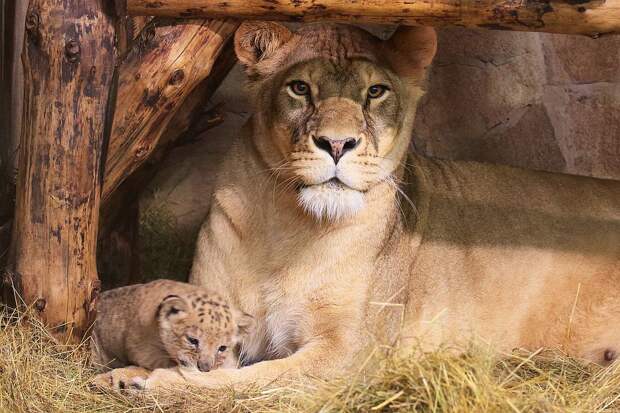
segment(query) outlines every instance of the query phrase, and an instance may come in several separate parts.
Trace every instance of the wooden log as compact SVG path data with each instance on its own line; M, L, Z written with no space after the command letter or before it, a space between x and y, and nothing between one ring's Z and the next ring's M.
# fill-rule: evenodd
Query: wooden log
M109 194L104 191L103 197L107 200L102 205L97 259L100 278L104 289L117 287L144 281L140 264L139 221L139 199L141 191L155 175L159 166L173 147L180 143L179 138L184 142L199 134L211 125L204 122L204 108L211 96L232 68L236 62L231 36L222 49L207 77L201 80L179 107L174 108L175 113L163 132L156 130L161 135L152 154L129 176L120 178L124 181ZM158 74L164 79L169 79L175 67L165 68ZM122 102L118 102L116 112L121 117L126 109ZM111 139L127 139L122 134L114 134ZM111 150L117 150L121 145L111 144ZM110 159L122 155L111 153ZM131 22L130 26L135 30L136 22ZM158 44L157 33L152 41ZM106 189L111 190L114 185L107 185ZM123 87L132 87L131 83ZM118 176L112 172L109 176Z
M120 68L116 110L109 143L105 168L105 180L103 186L103 198L105 203L117 187L151 156L167 126L184 102L209 75L217 58L234 33L239 23L231 20L188 20L179 24L170 20L154 19L145 26L138 41L134 45Z
M399 0L239 0L126 0L126 11L131 15L152 15L174 17L208 17L215 18L234 17L245 19L303 21L307 22L321 20L339 21L358 24L363 23L441 26L459 26L464 27L577 34L596 35L620 32L620 0L532 0L522 1L488 0L465 1L457 0L421 0L417 1Z
M101 162L106 114L115 64L114 21L109 13L107 0L31 0L26 15L26 36L22 58L24 66L24 119L21 136L15 217L13 224L10 270L26 304L32 304L43 320L60 339L77 339L83 335L94 316L94 305L99 287L95 259L100 198Z

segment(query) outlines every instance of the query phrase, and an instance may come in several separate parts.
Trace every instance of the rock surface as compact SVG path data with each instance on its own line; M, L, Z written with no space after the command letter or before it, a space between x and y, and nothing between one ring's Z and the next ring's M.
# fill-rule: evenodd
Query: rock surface
M414 132L414 145L421 153L448 159L462 159L501 163L528 168L607 178L620 179L620 36L594 39L579 36L447 29L440 32L438 54L430 74L428 93L419 109Z

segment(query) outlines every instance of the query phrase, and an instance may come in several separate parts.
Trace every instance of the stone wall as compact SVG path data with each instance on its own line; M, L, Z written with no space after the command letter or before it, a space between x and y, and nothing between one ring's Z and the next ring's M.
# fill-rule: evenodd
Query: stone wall
M576 36L453 29L440 31L438 52L430 77L429 90L418 112L414 133L414 143L419 152L442 158L474 160L507 164L529 168L608 178L620 179L620 36L597 39Z

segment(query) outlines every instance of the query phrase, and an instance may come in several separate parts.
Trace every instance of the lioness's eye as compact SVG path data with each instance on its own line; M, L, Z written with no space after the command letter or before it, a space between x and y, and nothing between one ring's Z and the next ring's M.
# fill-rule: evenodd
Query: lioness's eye
M301 96L308 95L310 91L310 87L309 86L306 82L300 81L293 81L289 83L289 87L292 91L295 94Z
M372 99L376 99L384 95L389 89L387 86L383 85L373 85L368 88L367 94L368 98Z
M189 343L195 347L198 347L199 343L199 340L195 338L190 336L186 336L186 338Z
M222 345L222 347L221 345L218 349L219 352L225 352L227 350L227 346Z

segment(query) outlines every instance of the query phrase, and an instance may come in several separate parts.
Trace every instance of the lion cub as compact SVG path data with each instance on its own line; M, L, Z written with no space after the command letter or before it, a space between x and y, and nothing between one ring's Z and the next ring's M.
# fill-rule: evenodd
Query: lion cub
M219 295L198 286L167 280L158 280L153 282L114 289L101 294L97 307L98 316L93 329L92 361L95 366L106 369L133 365L151 370L178 366L185 369L205 371L221 367L237 367L236 347L249 332L253 324L252 317L234 309Z

